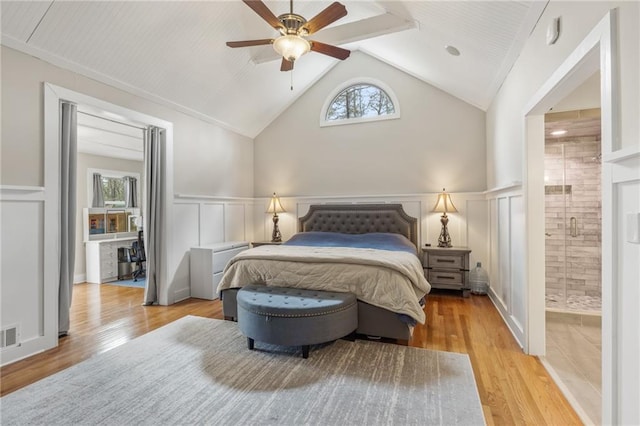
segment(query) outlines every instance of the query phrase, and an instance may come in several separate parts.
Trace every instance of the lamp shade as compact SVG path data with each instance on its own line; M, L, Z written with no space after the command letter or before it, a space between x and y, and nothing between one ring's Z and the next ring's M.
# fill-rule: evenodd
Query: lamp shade
M277 38L273 43L273 47L276 52L288 61L295 61L301 56L309 52L311 47L309 42L305 39L296 35L284 35Z
M276 196L276 193L274 193L269 203L268 209L267 209L266 213L275 214L283 212L285 212L285 209L283 208L279 199L280 198Z
M443 192L439 194L435 205L432 211L435 212L441 212L446 213L453 212L457 212L457 210L452 202L451 197L450 199L450 194L446 193L443 187Z

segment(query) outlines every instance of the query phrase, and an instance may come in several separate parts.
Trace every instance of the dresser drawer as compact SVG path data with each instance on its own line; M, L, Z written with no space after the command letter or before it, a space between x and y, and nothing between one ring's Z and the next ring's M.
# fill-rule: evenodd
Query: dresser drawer
M464 281L464 272L451 271L431 269L432 270L427 270L427 279L430 284L449 284L458 287L462 285Z
M117 249L115 244L111 243L102 243L100 249L100 258L101 262L118 259L117 258Z
M101 279L107 279L112 278L117 276L117 260L102 260L100 264L101 271L100 274Z
M464 269L464 256L441 255L437 254L433 254L428 256L428 262L427 267L432 268L445 268L460 269Z

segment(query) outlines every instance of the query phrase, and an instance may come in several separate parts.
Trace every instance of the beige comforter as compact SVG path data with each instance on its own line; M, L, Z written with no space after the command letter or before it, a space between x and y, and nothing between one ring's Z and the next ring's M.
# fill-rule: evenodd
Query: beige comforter
M421 323L425 323L425 315L419 301L431 288L424 276L422 266L417 256L410 253L382 250L355 248L291 246L261 246L241 252L228 263L217 291L252 284L346 292L354 293L358 299L393 312L406 314Z

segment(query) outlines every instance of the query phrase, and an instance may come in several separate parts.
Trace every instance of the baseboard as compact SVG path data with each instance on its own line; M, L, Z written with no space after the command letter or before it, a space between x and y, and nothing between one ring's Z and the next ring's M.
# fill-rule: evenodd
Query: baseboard
M494 305L516 341L521 348L525 349L524 340L524 334L523 330L519 327L518 323L512 318L507 309L500 299L490 286L488 293L490 299Z
M87 282L86 281L86 273L82 273L84 274L75 274L73 284L78 284Z
M190 298L190 287L187 287L182 289L174 291L174 299L173 303L176 303L186 299Z

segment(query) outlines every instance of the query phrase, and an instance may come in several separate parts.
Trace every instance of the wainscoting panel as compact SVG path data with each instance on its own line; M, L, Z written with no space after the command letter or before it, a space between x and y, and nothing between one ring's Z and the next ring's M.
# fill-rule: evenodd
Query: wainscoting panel
M525 220L524 201L521 188L517 185L511 188L487 193L488 211L489 217L485 223L489 223L488 250L490 281L490 296L520 345L524 347L526 316L525 255L526 251L525 238Z
M516 333L524 338L524 324L526 324L526 296L525 273L525 263L526 255L525 236L526 232L525 225L525 217L524 200L523 196L514 196L509 198L510 204L510 231L509 235L510 239L509 243L510 249L510 295L511 307L510 312L518 330Z
M10 329L11 340L3 342L3 346L0 350L0 364L4 365L56 346L57 342L58 318L57 301L59 274L59 265L57 243L57 231L51 226L56 219L57 203L40 187L10 187L2 186L0 190L0 225L2 232L0 255L0 280L2 284L0 302L0 330Z
M477 262L481 262L484 269L488 272L491 266L489 252L489 237L488 233L489 225L489 214L487 201L471 199L466 201L466 214L465 227L462 234L467 236L466 246L471 247L473 251L470 255L470 266L473 270Z
M224 242L225 218L225 209L223 203L202 203L200 206L199 228L200 234L200 238L199 245L203 245L221 242Z
M188 196L180 195L174 202L174 210L173 245L171 249L172 262L175 266L176 273L171 281L169 294L174 296L173 304L190 296L190 261L189 254L192 247L228 241L251 241L253 237L254 219L253 211L255 207L252 199L231 199L202 196Z
M246 214L246 209L244 204L236 203L224 205L224 241L244 241L247 237L247 232L246 225L247 221Z
M510 307L510 292L511 286L509 279L511 275L510 266L510 223L509 198L498 198L498 248L499 270L499 274L501 282L501 292L499 295L505 306Z
M640 424L640 369L638 363L640 356L640 334L637 329L640 322L640 311L638 307L640 303L640 241L639 237L640 219L640 152L636 151L627 157L605 165L611 173L605 173L607 186L611 188L611 199L603 202L603 219L610 218L612 223L607 237L603 235L603 332L612 331L603 336L603 359L611 359L603 364L603 373L611 376L611 383L603 382L603 391L608 395L613 395L612 401L615 423L624 424Z
M440 213L431 212L437 198L437 194L414 194L410 195L353 196L283 197L279 198L286 212L279 214L279 227L284 241L297 232L298 218L304 216L308 211L310 206L316 204L371 204L375 203L390 204L402 204L404 209L410 216L418 218L418 243L421 248L426 244L437 245L441 228ZM472 249L471 260L487 258L489 233L487 227L487 206L484 194L477 193L452 194L452 198L459 212L449 214L449 230L454 246L468 246ZM255 215L263 218L254 222L256 224L255 235L263 236L264 240L270 240L273 226L271 215L265 213L268 203L268 198L256 200Z

